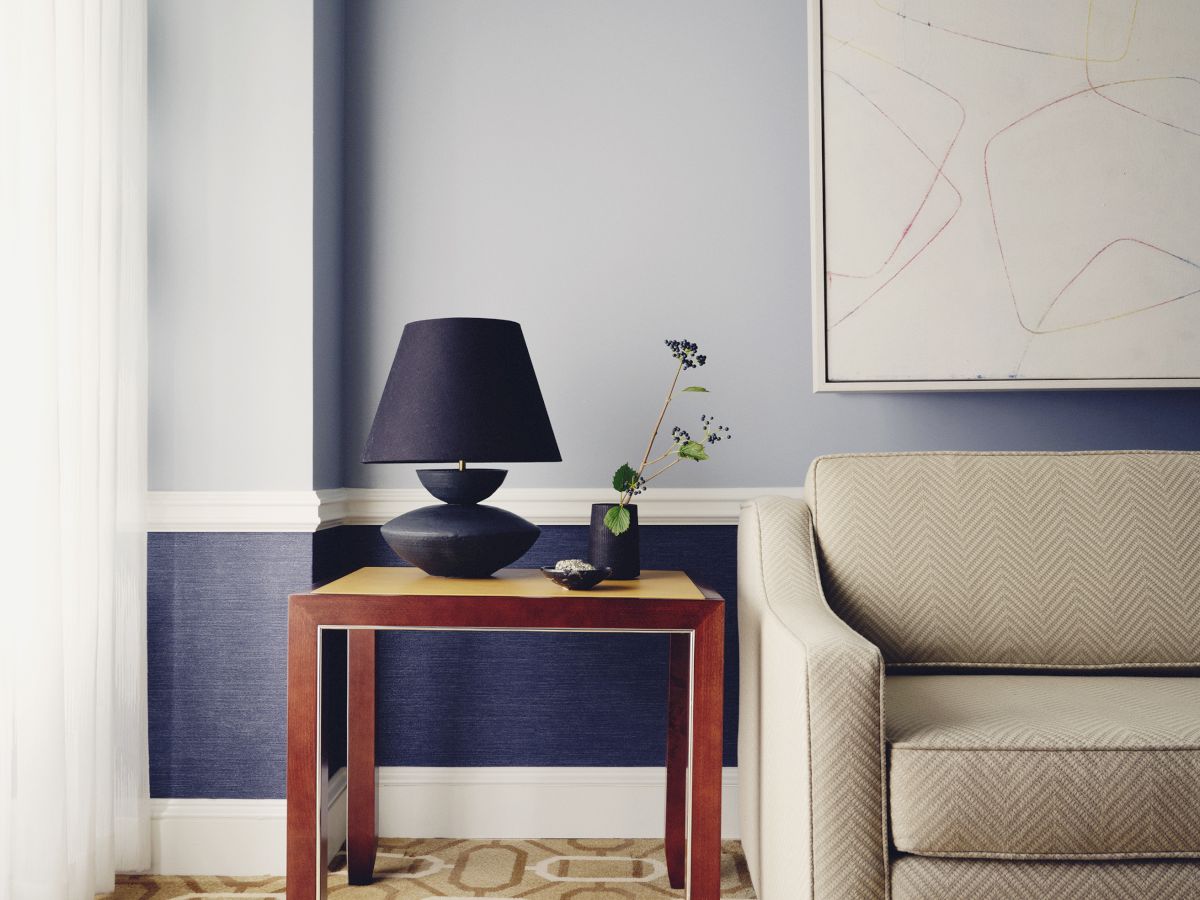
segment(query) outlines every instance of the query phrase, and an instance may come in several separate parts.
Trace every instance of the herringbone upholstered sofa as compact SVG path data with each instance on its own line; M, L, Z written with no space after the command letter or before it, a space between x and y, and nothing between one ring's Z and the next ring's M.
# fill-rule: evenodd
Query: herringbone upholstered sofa
M896 454L822 457L812 464L803 501L768 496L746 505L739 529L739 616L741 651L740 790L743 845L757 890L763 900L893 897L899 900L1200 899L1200 453L1123 452L1054 454Z

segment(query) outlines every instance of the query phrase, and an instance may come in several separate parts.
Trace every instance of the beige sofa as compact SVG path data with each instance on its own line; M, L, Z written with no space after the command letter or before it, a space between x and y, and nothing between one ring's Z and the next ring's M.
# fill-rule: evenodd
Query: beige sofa
M741 656L740 789L743 842L754 883L762 900L892 897L901 900L1200 898L1200 574L1200 453L1059 453L834 455L816 460L808 472L805 501L768 496L746 505L739 530L739 615Z

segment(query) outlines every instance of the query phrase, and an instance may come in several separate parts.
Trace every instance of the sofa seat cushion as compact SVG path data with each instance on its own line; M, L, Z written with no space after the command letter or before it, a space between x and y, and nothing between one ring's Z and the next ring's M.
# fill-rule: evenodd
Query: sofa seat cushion
M919 855L994 858L1111 859L1146 857L1200 857L1200 678L1030 675L897 675L886 678L886 701L891 837L896 850Z

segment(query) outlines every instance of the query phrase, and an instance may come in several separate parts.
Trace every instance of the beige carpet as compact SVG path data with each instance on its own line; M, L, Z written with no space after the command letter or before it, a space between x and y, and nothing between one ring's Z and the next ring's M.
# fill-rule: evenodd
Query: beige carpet
M424 900L431 898L532 898L536 900L634 900L683 896L668 885L662 840L519 839L486 841L439 839L380 839L375 884L357 887L347 885L341 857L335 861L330 878L330 894L342 900ZM111 900L176 900L180 898L251 897L285 897L285 880L281 877L238 878L203 876L121 876ZM754 898L740 844L732 841L722 844L722 898Z

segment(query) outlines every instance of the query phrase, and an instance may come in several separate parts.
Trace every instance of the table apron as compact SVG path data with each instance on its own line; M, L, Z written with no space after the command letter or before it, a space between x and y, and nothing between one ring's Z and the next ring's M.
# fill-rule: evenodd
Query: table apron
M674 634L695 635L696 628L632 628L616 627L612 628L584 627L469 626L407 625L345 625L322 623L316 626L318 632L359 630L378 631L452 631L585 634L649 634L670 635Z

